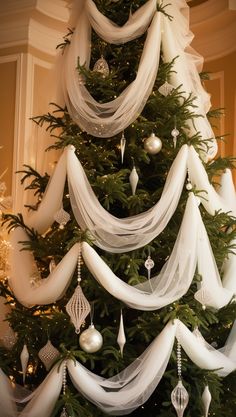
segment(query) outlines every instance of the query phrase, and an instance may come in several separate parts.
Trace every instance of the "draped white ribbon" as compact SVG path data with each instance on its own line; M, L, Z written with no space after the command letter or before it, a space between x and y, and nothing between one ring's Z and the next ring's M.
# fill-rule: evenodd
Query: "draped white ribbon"
M230 302L236 292L236 283L234 278L235 270L235 256L225 261L226 280L226 287L223 286L220 277L211 247L194 194L190 193L181 225L172 253L159 274L144 283L134 286L130 286L115 275L108 266L92 247L85 242L81 245L84 262L96 280L112 295L133 308L141 310L156 310L173 302L182 297L188 290L193 280L196 268L202 277L201 286L194 296L202 304L219 309ZM10 285L14 294L19 301L27 307L52 303L61 298L67 289L76 266L79 248L78 244L74 245L62 260L46 279L41 279L31 252L22 250L22 241L28 240L27 235L23 229L17 228L11 233L11 260ZM36 285L32 287L32 278L36 272L37 279Z
M178 203L186 176L188 171L192 184L202 192L199 196L205 208L212 216L218 209L236 215L236 199L231 171L227 170L222 176L220 191L216 191L209 181L204 167L195 149L191 146L183 145L179 152L170 169L159 201L150 209L137 215L121 219L112 215L102 207L93 191L91 186L81 165L74 153L74 147L70 146L64 151L50 180L46 192L38 209L24 221L40 233L44 233L51 226L56 212L61 206L66 173L68 177L71 205L76 219L79 225L83 230L88 229L95 240L95 244L105 250L113 252L123 252L142 247L156 237L162 232L174 213Z
M170 77L171 83L175 88L182 85L181 90L186 97L191 93L196 97L193 104L197 107L191 110L202 117L194 118L194 124L190 120L189 123L191 134L194 134L199 131L202 139L213 139L209 144L210 148L206 152L209 158L214 158L218 149L213 130L205 114L209 111L211 105L210 100L210 96L205 90L202 85L198 72L202 70L203 62L202 57L198 54L189 46L192 40L193 35L189 28L189 8L184 0L178 0L169 4L168 0L163 1L169 6L166 9L169 14L173 16L173 20L163 19L163 32L162 39L163 57L166 62L170 62L175 59L172 72Z
M17 415L16 411L16 407L14 402L13 399L13 389L12 385L10 381L6 376L0 368L0 409L1 417L14 417Z
M150 25L140 61L139 66L135 80L122 92L120 96L109 102L105 103L100 103L95 100L89 92L79 77L76 69L78 56L80 65L89 64L90 55L89 46L85 50L83 41L89 45L90 28L89 28L87 15L84 11L81 15L78 26L72 38L71 43L65 52L62 83L65 102L72 119L84 130L94 136L101 137L110 137L122 131L134 121L142 110L152 90L157 74L159 63L160 51L162 14L156 12Z
M112 215L101 206L89 183L82 167L72 150L69 150L67 156L67 170L71 204L76 220L82 229L88 229L92 234L96 241L96 245L105 250L116 252L123 252L142 247L161 233L171 218L177 206L181 194L187 171L187 164L188 148L185 144L179 152L169 171L163 191L160 199L152 208L147 211L137 215L121 219Z
M203 58L190 47L193 35L189 28L189 8L184 0L176 0L172 5L166 0L162 4L167 7L167 12L174 18L170 20L162 14L157 19L156 0L150 0L135 12L121 28L100 12L92 0L86 0L81 8L77 25L70 44L65 53L62 71L62 82L64 99L73 120L83 129L94 136L101 137L110 137L122 131L137 118L145 105L153 87L159 64L160 44L162 40L163 55L165 61L169 62L178 56L174 64L171 83L176 87L183 85L184 94L192 93L195 97L196 112L202 116L194 120L194 125L189 121L189 126L192 134L199 132L203 139L212 139L209 150L205 148L203 155L207 154L210 159L217 154L217 145L213 131L207 119L206 114L210 107L210 97L203 87L198 73L203 67ZM88 68L90 63L91 27L95 30L98 35L107 42L121 44L137 38L145 32L150 23L148 33L136 78L119 97L110 102L102 104L94 100L84 85L76 70L78 56L80 64Z
M129 41L133 40L139 37L145 33L156 11L156 0L149 0L142 6L133 14L130 14L130 16L126 23L121 27L116 24L109 19L100 12L97 8L95 4L92 0L87 0L85 4L87 15L92 28L99 36L101 38L107 42L113 44L118 44L125 43ZM78 26L80 23L78 20Z
M236 329L234 325L223 349L216 350L204 340L200 332L191 332L178 318L174 322L169 322L161 332L138 358L122 371L111 378L106 379L91 372L77 361L70 360L66 361L69 374L72 382L76 389L85 397L108 414L121 415L128 414L147 401L163 376L173 348L175 336L190 359L200 368L210 370L223 377L236 370L236 362L234 353L236 349ZM61 391L63 375L63 364L54 366L45 380L26 401L31 400L20 414L19 417L50 417L52 411ZM4 374L0 374L0 383L3 382L4 391L0 390L1 405L6 403L1 397L7 386L8 382ZM3 414L3 417L14 417L18 414Z
M47 278L41 279L40 275L35 262L32 252L25 250L22 251L23 246L21 242L26 242L30 240L23 228L18 227L11 233L10 240L11 244L10 257L10 274L9 283L12 290L19 302L26 307L31 307L34 305L43 305L55 302L63 296L70 282L77 264L79 247L79 244L75 244L68 252Z

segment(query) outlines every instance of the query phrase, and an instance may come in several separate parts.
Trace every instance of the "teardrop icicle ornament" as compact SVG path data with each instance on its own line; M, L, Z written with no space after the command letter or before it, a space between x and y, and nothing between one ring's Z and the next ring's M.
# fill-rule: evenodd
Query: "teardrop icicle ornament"
M24 344L20 357L21 364L23 377L23 384L25 384L25 380L27 368L28 363L29 359L29 354L28 349L26 345L27 344Z
M211 401L212 398L208 385L206 385L202 395L202 400L204 408L204 417L208 417L208 414Z
M133 168L130 174L129 178L130 186L131 184L132 195L135 195L136 190L139 179L139 177L135 166L133 166Z
M59 223L59 229L63 229L66 224L67 224L70 219L70 214L65 211L62 206L62 208L56 212L54 216L54 220Z
M120 323L118 335L117 340L118 346L119 344L121 356L123 356L123 350L126 342L126 338L124 329L123 316L122 310L121 309L120 319Z
M126 140L124 136L124 132L122 132L122 136L120 140L120 146L121 158L121 162L123 165L124 155L126 143Z

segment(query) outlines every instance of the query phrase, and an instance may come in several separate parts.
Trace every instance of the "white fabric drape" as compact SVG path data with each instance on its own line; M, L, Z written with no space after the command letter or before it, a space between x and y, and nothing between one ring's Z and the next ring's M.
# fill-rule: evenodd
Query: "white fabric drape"
M81 14L78 26L72 38L71 43L65 52L64 63L62 70L64 75L62 79L65 103L72 118L82 129L94 136L101 137L110 137L122 131L134 121L142 110L152 90L157 74L159 64L161 35L161 26L162 18L161 13L156 12L150 25L140 61L139 66L135 80L115 99L106 103L100 103L95 100L89 92L79 77L76 69L78 57L80 65L88 64L90 57L89 47L84 48L84 41L89 45L90 29L86 12Z
M229 212L234 215L236 214L236 196L230 170L228 170L224 173L222 179L219 194L210 183L208 179L207 173L198 155L193 146L189 146L188 163L188 172L190 179L192 183L197 189L197 190L202 191L199 195L201 202L209 214L214 215L216 211L220 210L224 212Z
M66 154L64 151L57 163L55 170L51 176L38 210L34 212L27 217L27 225L35 230L40 233L44 233L51 226L54 221L54 216L57 211L61 208L66 177L66 168L67 164L66 159Z
M127 22L121 27L116 24L109 19L100 12L97 8L95 4L92 0L87 0L85 4L87 14L90 24L93 29L99 36L101 38L107 42L113 44L118 44L125 43L129 41L133 40L139 37L145 33L156 11L156 0L149 0L142 6L133 14L131 14ZM78 25L80 23L78 20Z
M176 319L174 322L169 322L161 332L138 358L122 371L111 378L106 379L91 372L78 362L71 360L66 360L69 375L74 386L83 396L107 413L117 415L124 415L128 414L148 400L148 399L160 381L164 373L172 351L175 338L176 336L188 356L198 367L210 370L223 377L236 370L235 350L236 348L236 327L234 325L224 347L218 350L215 349L205 341L200 332L196 333L189 330L181 321ZM36 390L33 394L24 400L31 400L20 414L19 412L19 417L50 417L52 411L61 391L63 375L63 363L59 366L55 365L45 380ZM0 391L0 396L5 391L8 381L4 374L0 374L4 383L3 390ZM17 417L17 413L3 415L3 417Z
M168 260L158 275L147 281L134 287L127 284L117 277L97 253L84 241L82 245L82 252L85 263L92 274L103 287L112 295L133 308L143 310L154 310L162 307L182 297L187 291L192 282L196 268L198 268L198 272L202 277L201 288L196 292L195 297L202 304L213 307L217 309L221 308L230 302L236 291L236 283L234 277L236 271L227 265L232 262L231 258L225 262L225 268L228 272L226 280L231 282L231 288L223 286L220 277L211 247L194 195L190 194L181 226L177 239L171 254Z
M0 406L1 412L0 410L1 417L16 417L17 413L16 412L16 408L15 404L13 400L13 388L10 381L6 376L0 368Z
M24 229L17 227L11 234L10 240L11 244L10 257L10 274L9 284L18 301L23 305L27 307L31 307L34 305L43 305L55 302L63 296L70 282L77 264L79 247L79 244L75 244L68 252L47 278L41 279L39 272L37 269L32 252L25 250L22 251L23 246L20 242L28 241L29 239Z
M194 119L194 124L189 120L189 125L192 135L199 131L202 139L212 139L212 147L209 142L210 149L205 151L211 159L217 154L217 146L214 134L211 126L205 114L209 111L211 105L210 100L210 96L203 88L198 72L202 70L203 62L202 57L198 54L189 46L192 40L193 35L189 28L189 8L184 0L178 0L169 4L168 0L164 0L164 4L168 4L166 11L173 16L173 20L163 19L163 32L162 39L163 57L166 62L170 62L174 59L173 71L170 76L171 84L175 87L182 85L181 90L186 97L191 93L196 97L193 104L197 107L192 110L197 114L202 116Z
M169 62L178 56L174 64L171 83L176 87L183 85L184 94L192 93L195 97L196 113L202 116L195 119L194 125L189 121L189 126L192 134L199 132L203 139L212 139L210 149L205 148L203 154L211 158L217 154L217 145L213 131L207 119L206 114L210 107L210 96L203 88L199 75L203 65L203 58L190 47L193 35L189 28L189 9L185 0L177 0L172 4L165 0L162 5L167 6L166 11L174 18L170 20L161 13L156 14L156 0L150 0L135 12L121 28L100 12L92 0L87 0L81 5L77 25L70 44L65 51L62 69L62 86L65 103L73 120L83 129L94 136L101 137L110 137L122 131L137 118L145 105L153 87L159 64L160 44L162 40L163 55L165 61ZM120 44L135 39L143 34L147 29L149 25L148 34L144 47L136 79L119 97L110 102L101 104L93 99L84 85L76 70L78 57L80 64L89 68L90 63L91 27L105 42Z
M187 171L187 162L188 148L185 144L179 152L169 171L163 191L160 200L149 210L137 215L121 219L112 215L102 207L92 189L81 165L72 150L69 150L67 156L67 170L71 204L76 220L82 229L88 229L95 239L96 245L107 251L118 252L123 252L132 250L145 245L161 233L172 216L176 208L181 194Z
M53 224L55 212L62 206L62 197L66 174L69 182L71 205L76 219L79 225L83 230L88 229L95 240L95 244L105 250L113 252L125 252L141 247L148 243L162 232L172 216L177 206L188 170L192 184L202 192L199 196L204 207L212 215L218 210L236 213L236 200L231 171L227 170L222 176L222 184L218 193L210 183L204 167L194 147L183 145L169 171L160 200L150 209L140 214L126 218L121 219L112 215L102 207L92 189L81 165L74 153L74 147L70 146L64 151L50 180L46 191L38 210L25 219L25 223L40 233L44 233Z
M193 280L196 268L202 277L201 286L195 294L195 298L204 305L213 307L217 309L221 308L230 302L236 292L235 271L235 255L226 260L224 267L226 276L223 281L223 287L206 230L202 221L196 198L193 193L190 192L182 222L172 253L159 274L144 283L135 286L131 286L119 279L91 246L83 241L81 245L84 262L94 277L110 294L119 299L131 307L142 310L155 310L167 305L182 297L188 290ZM11 235L11 258L10 262L11 268L9 283L16 298L27 308L38 304L42 305L54 302L63 296L69 284L76 266L79 248L79 244L74 245L49 276L45 279L41 279L31 252L22 250L22 241L28 241L28 236L22 228L16 228ZM39 277L32 287L32 276Z
M54 408L56 402L60 394L62 388L63 374L63 367L59 368L57 364L51 371L40 386L34 392L30 401L26 406L23 411L18 414L19 417L50 417Z

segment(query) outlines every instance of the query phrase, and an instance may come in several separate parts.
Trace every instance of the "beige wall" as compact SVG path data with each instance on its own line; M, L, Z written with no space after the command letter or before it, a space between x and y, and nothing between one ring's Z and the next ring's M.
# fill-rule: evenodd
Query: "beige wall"
M16 79L16 61L5 62L6 58L1 61L1 56L0 58L0 82L1 84L0 89L1 93L0 108L0 146L4 147L0 151L0 176L7 168L7 172L1 180L5 181L7 185L9 192L11 192L13 162L12 158L13 152L14 127L15 107Z
M226 134L225 142L220 143L220 150L222 155L231 156L236 156L236 97L236 51L228 55L206 63L204 69L210 73L211 80L205 83L207 91L212 95L212 104L213 108L224 108L224 115L220 121L216 122L217 127L214 132L219 135Z

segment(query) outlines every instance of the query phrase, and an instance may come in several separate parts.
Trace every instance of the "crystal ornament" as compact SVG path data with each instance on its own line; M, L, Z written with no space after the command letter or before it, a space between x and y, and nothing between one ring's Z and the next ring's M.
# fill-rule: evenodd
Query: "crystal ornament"
M80 328L81 326L84 322L87 316L90 312L90 305L88 301L84 295L80 285L78 284L74 292L74 293L66 305L66 310L75 328L75 331L78 335L80 332Z
M70 215L62 208L60 210L56 212L54 216L54 220L58 223L59 223L59 228L62 229L63 229L66 224L67 224L70 219Z
M38 355L40 359L44 365L47 371L48 371L53 363L59 355L60 353L52 344L50 340L49 339L45 346L42 347L39 352Z
M124 136L124 132L123 131L122 136L120 140L120 144L121 158L121 162L123 165L124 155L126 143L126 140Z
M29 353L26 344L24 344L22 351L20 355L20 359L21 363L23 378L23 384L25 384L25 380L27 368L29 357Z
M79 244L78 263L77 278L78 284L71 298L66 305L66 310L71 319L71 320L75 327L75 331L78 335L79 334L81 325L84 323L85 319L90 312L91 310L90 304L84 295L82 289L80 285L81 279L81 247Z
M132 195L135 195L136 190L139 179L139 177L135 166L133 166L133 168L130 174L129 178L130 186L131 184Z
M93 71L96 72L100 73L104 78L108 76L109 74L109 67L107 62L102 55L101 58L97 60L93 68Z
M208 385L206 385L202 395L202 399L204 410L204 417L208 417L208 414L211 401L212 398Z
M144 139L144 149L145 149L147 153L154 155L160 152L162 148L162 142L160 138L155 135L155 133L150 133L152 134L148 137Z
M122 310L121 309L120 320L119 331L118 333L117 342L120 348L120 351L122 357L123 355L123 350L126 342L126 338L124 329L123 316Z
M144 264L146 269L147 269L148 275L148 279L150 283L150 287L152 291L153 291L153 290L150 279L151 279L151 270L154 266L155 264L150 255L149 255Z
M176 149L177 139L177 138L180 132L179 131L176 127L171 131L171 134L173 138L174 149L175 147Z
M183 417L183 414L189 400L189 395L186 389L183 385L182 380L182 362L181 349L181 345L179 341L177 341L177 369L178 379L179 379L178 383L171 393L171 401L176 411L178 417Z
M66 410L66 408L63 408L62 413L61 411L60 417L70 417Z
M183 385L182 382L181 378L178 382L178 383L171 393L171 401L176 411L178 417L183 417L183 414L185 409L187 405L189 400L189 396L187 391Z
M159 89L158 90L160 93L161 94L166 97L166 96L170 94L174 88L173 86L166 81L165 82L165 83L161 85Z
M96 330L93 324L91 324L88 329L84 330L81 334L79 338L79 342L80 346L85 352L90 353L94 353L101 349L101 348L103 344L103 338L101 334L98 330Z

